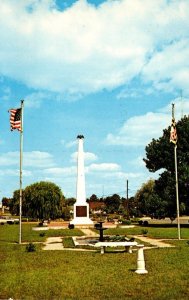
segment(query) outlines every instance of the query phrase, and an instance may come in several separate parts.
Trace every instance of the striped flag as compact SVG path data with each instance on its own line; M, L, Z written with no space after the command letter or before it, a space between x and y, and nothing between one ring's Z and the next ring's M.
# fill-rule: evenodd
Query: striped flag
M175 143L173 144L177 144L177 136L176 125L175 120L173 117L172 121L170 133L170 142Z
M16 129L20 131L21 131L21 113L22 109L20 108L16 109L11 109L9 110L10 114L10 120L11 130L12 132L15 128Z

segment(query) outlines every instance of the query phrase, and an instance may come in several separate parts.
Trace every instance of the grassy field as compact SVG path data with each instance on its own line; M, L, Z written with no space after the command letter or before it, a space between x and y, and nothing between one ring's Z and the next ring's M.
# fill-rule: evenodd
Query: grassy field
M135 235L139 235L143 234L143 231L146 230L147 232L147 236L149 237L163 239L177 239L178 237L178 231L176 226L174 227L167 227L159 226L160 227L152 226L144 227L137 226L133 228L113 228L105 230L104 233L106 235L118 234ZM189 239L189 227L185 227L181 228L181 238L185 239Z
M0 227L0 258L1 262L0 275L0 299L7 299L11 298L15 299L32 300L63 300L74 300L87 299L104 300L109 299L113 300L132 299L157 299L168 300L179 299L184 300L189 298L188 272L189 268L189 245L187 242L189 238L189 229L183 227L182 234L186 240L178 241L173 239L174 248L154 249L146 250L145 254L146 268L149 274L143 275L138 275L135 273L137 262L137 253L117 253L109 252L103 255L98 252L51 251L45 251L41 250L41 243L37 244L37 252L26 253L26 245L19 245L15 243L18 239L18 225L5 225ZM58 231L52 230L47 233L45 237L41 237L39 232L32 231L30 225L23 225L23 241L34 242L42 242L48 236L52 236L59 234L63 236L77 235L81 235L80 231L75 229ZM149 237L172 238L177 238L177 228L153 228L147 227ZM108 229L105 234L124 234L128 235L137 234L141 234L141 227L131 229Z

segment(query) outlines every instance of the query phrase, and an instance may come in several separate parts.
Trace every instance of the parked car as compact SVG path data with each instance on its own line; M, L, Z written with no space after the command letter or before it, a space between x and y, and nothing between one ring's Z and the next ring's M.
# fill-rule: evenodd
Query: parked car
M18 224L19 223L19 219L16 219L4 216L0 216L0 223L1 225L8 224Z

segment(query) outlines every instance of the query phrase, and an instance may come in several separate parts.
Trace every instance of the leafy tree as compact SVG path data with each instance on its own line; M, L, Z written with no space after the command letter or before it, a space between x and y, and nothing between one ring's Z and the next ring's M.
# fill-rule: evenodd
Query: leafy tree
M148 182L144 183L140 189L137 192L135 196L135 201L136 201L139 212L143 215L147 215L153 217L164 217L165 214L164 209L164 204L159 197L155 192L154 188L155 184L155 181L151 179Z
M119 207L121 203L121 199L119 195L118 194L114 194L114 195L104 198L104 202L106 206L106 211L109 213L117 212L119 209Z
M138 207L138 200L134 197L130 197L128 200L128 204L129 216L133 216L136 217L140 216L140 213Z
M19 190L15 190L13 194L13 196L10 200L9 207L10 213L14 215L19 215L19 206L20 192Z
M146 157L144 160L149 171L154 172L161 170L162 172L160 175L159 179L155 181L154 191L162 200L166 207L168 216L176 216L175 174L174 153L174 145L169 141L170 135L170 127L169 127L163 131L163 135L157 140L153 139L151 143L146 147ZM177 147L177 161L178 175L179 197L182 204L182 208L185 208L185 213L189 213L189 190L188 186L189 182L189 123L189 117L185 116L176 124L178 138Z
M6 207L9 207L11 200L10 198L4 197L2 199L2 205Z
M35 183L27 187L23 190L22 199L22 215L29 217L43 219L50 219L48 218L54 219L61 216L64 209L65 199L59 187L53 183L49 182L45 182L41 182ZM9 207L12 214L19 215L19 204L20 192L21 191L17 190L13 192L13 197L10 201Z
M99 200L99 198L94 194L92 194L88 200L88 202L98 202Z
M76 199L72 197L70 198L66 198L65 201L65 205L68 206L73 206L76 201Z
M25 188L24 195L27 214L28 216L41 219L54 219L61 215L61 203L63 195L59 187L53 183L49 182L45 182L41 182L35 183Z

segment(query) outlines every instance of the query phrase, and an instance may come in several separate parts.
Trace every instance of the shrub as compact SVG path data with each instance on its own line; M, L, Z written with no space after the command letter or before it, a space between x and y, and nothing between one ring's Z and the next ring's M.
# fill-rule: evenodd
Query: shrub
M35 252L36 250L36 245L32 243L30 243L26 245L26 251L29 252Z
M45 232L41 232L39 235L40 237L44 237L46 233Z
M69 224L68 227L70 229L74 229L74 224Z
M147 229L142 229L142 233L143 235L147 235L148 231Z
M131 220L127 220L123 219L120 221L122 221L122 225L131 225Z
M132 218L131 222L134 223L139 223L140 222L139 218L135 217L136 218Z

